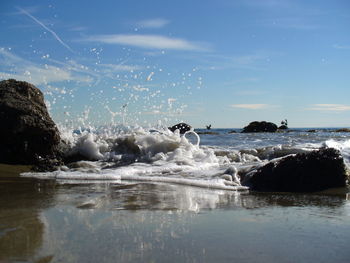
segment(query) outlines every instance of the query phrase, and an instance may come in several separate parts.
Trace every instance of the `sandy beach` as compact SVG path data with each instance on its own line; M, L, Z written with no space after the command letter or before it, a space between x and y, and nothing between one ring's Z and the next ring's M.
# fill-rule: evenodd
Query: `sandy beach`
M281 194L273 193L257 194L203 189L194 187L159 184L137 183L126 185L111 182L97 183L58 183L53 180L42 180L19 177L18 173L29 167L1 165L0 182L0 262L117 262L207 262L347 262L349 258L348 246L350 231L350 205L348 189L337 189L328 194Z

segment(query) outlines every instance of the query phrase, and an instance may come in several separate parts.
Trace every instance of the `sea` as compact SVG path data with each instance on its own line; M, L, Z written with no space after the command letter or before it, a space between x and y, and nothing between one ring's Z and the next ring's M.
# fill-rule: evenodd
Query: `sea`
M91 180L108 180L127 185L139 181L154 183L177 184L194 186L204 188L230 190L250 190L246 187L241 185L239 174L246 174L274 159L297 153L306 153L324 147L330 147L338 149L342 154L346 166L350 169L350 132L339 132L335 129L296 129L274 133L243 133L238 129L193 129L181 135L178 130L173 133L166 127L149 128L120 126L113 127L83 128L74 130L61 128L62 139L68 144L66 152L69 157L78 154L90 161L81 161L65 166L59 167L57 171L45 173L26 173L21 175L25 177L33 177L41 179L54 179L60 182L78 181L87 182Z
M335 128L294 128L274 133L241 133L241 129L194 129L184 134L170 132L166 127L158 126L151 128L118 125L111 127L92 127L75 129L59 128L69 154L84 156L86 160L70 163L50 172L34 172L23 166L0 165L0 262L350 262L350 253L348 247L350 240L350 187L331 189L316 193L254 193L241 183L240 176L278 158L328 147L339 149L346 166L350 171L350 132L340 132Z

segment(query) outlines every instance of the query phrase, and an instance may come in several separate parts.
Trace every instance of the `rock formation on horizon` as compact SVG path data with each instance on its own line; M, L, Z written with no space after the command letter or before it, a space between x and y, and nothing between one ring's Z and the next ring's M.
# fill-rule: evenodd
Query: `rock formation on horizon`
M284 130L288 129L288 123L287 119L281 121L281 126L277 127L279 128L277 129Z
M276 132L278 128L276 124L269 122L264 121L258 122L260 121L256 121L249 123L249 125L244 127L242 133L247 133L264 132Z

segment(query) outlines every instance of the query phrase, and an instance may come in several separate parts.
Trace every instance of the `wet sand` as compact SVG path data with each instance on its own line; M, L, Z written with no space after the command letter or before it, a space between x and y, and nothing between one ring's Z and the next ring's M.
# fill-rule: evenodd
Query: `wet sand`
M135 183L121 185L116 182L100 182L90 183L66 181L42 180L19 177L18 173L29 169L25 167L0 165L0 262L200 262L350 262L350 253L348 247L350 239L350 205L348 189L338 189L329 193L317 194L255 194L244 192L217 191L191 187L161 184Z

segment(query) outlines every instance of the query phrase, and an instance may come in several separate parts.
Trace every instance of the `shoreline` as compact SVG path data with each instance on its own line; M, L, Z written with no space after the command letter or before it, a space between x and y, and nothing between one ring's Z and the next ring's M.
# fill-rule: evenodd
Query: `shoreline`
M33 167L34 166L26 165L17 165L0 163L0 176L3 177L3 176L1 175L6 174L6 177L19 177L20 173L26 172L30 172Z
M350 232L350 223L349 194L331 194L317 193L303 194L281 193L245 193L217 190L210 190L187 186L179 186L133 182L130 186L109 182L84 184L52 182L51 180L30 180L16 176L16 172L21 171L28 167L19 167L11 176L0 176L1 185L6 191L0 191L0 261L43 262L113 262L117 259L123 262L234 262L255 262L264 263L276 261L286 263L293 257L297 262L316 262L325 261L339 263L348 261L347 245ZM10 171L13 166L6 165L5 170L0 164L0 171Z

